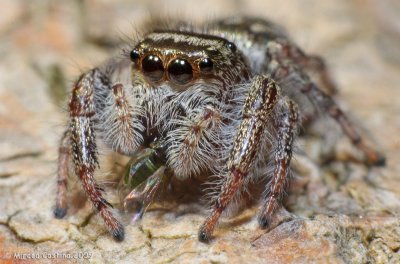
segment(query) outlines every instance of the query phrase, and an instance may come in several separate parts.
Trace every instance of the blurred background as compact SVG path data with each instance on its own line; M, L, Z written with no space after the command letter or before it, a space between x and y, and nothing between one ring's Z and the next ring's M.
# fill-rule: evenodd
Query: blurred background
M2 0L0 6L0 257L8 261L10 252L20 251L27 252L49 250L75 251L79 248L93 253L92 261L103 262L112 261L115 255L126 261L190 262L190 258L196 256L199 262L241 263L251 261L261 264L266 257L274 263L286 263L310 260L359 263L368 262L386 263L399 260L400 231L398 219L400 198L400 0L339 0L335 1L297 0L276 1L268 0L204 0L200 1L90 0L52 1ZM306 177L295 197L291 211L307 217L317 216L298 225L283 227L270 236L257 228L254 218L255 208L222 226L214 243L209 246L198 243L196 237L197 228L202 220L203 215L165 216L149 213L148 220L140 228L131 227L127 231L127 242L118 245L108 237L89 206L64 220L53 220L51 213L53 203L58 142L66 120L66 99L72 83L82 72L95 66L111 56L120 55L121 40L134 36L141 23L150 16L163 14L200 22L232 15L245 14L268 18L284 26L295 42L307 52L321 55L330 67L330 71L340 90L339 102L360 121L387 155L386 169L369 171L360 167L341 168L350 178L337 178L334 173L321 180ZM360 214L368 220L357 222L350 217ZM318 218L319 211L332 212L333 218L325 219L326 212ZM290 246L294 251L283 251ZM303 201L302 205L295 205L297 201Z

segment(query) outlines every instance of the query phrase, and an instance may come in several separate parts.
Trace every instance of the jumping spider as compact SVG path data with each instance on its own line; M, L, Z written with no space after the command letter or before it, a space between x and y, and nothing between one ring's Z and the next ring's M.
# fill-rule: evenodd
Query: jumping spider
M199 230L199 240L208 242L221 214L238 192L244 188L249 181L268 179L258 220L261 227L266 228L280 205L287 184L293 145L297 135L298 128L319 112L325 112L336 121L353 144L364 153L366 165L384 165L384 157L366 144L355 128L331 97L336 90L320 57L307 55L291 41L279 26L264 19L244 17L214 21L200 28L183 22L154 23L150 30L134 43L121 59L111 60L103 66L83 73L73 87L69 105L70 120L60 144L56 207L54 213L58 219L66 214L66 199L68 162L72 157L75 173L81 181L84 190L115 240L124 240L124 228L110 210L111 205L103 197L103 190L96 182L93 175L98 165L98 140L102 141L113 150L128 156L136 156L144 149L151 149L152 153L144 155L132 163L138 168L147 171L130 175L143 178L132 185L133 190L125 200L126 204L135 199L142 203L141 216L144 207L150 203L164 172L180 179L191 177L205 176L214 182L216 195L212 198L212 211ZM320 77L321 88L307 75L312 70ZM156 158L156 165L153 169L147 162ZM124 71L128 73L126 78L121 77Z

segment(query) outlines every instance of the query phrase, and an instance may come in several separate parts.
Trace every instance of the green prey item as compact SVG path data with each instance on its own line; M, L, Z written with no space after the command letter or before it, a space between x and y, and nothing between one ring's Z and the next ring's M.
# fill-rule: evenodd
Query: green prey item
M145 181L158 170L161 166L165 165L165 161L161 159L157 153L157 148L162 147L162 143L156 142L149 147L151 148L147 148L141 151L130 160L126 168L124 179L125 185L133 189L135 188Z

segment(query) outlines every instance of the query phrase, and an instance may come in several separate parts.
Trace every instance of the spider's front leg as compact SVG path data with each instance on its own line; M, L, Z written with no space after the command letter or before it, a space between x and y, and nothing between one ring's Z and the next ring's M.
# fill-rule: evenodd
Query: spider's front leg
M245 101L242 120L230 154L227 166L229 172L222 187L219 195L215 201L211 213L201 227L199 233L199 240L205 242L209 240L211 235L220 216L243 183L245 178L248 174L250 168L254 161L254 158L260 146L259 142L265 130L267 123L267 119L272 112L280 97L280 93L279 89L272 80L263 76L255 76L252 83L249 94Z
M95 132L94 127L95 119L97 114L94 99L96 90L106 89L109 88L108 80L97 68L82 75L73 88L71 99L69 105L70 116L69 127L69 140L71 144L72 155L75 172L81 181L84 190L92 203L104 221L108 229L115 239L121 241L124 237L124 228L114 216L110 210L111 204L104 199L102 193L103 190L99 187L94 178L94 172L98 164L98 158Z
M290 163L292 155L293 142L295 137L298 125L298 108L296 103L286 97L284 98L283 104L279 112L277 123L277 145L275 151L274 163L275 161L273 176L265 197L265 201L260 213L259 219L259 223L262 228L266 228L270 225L273 214L279 208L284 192L286 183L287 184L290 167Z

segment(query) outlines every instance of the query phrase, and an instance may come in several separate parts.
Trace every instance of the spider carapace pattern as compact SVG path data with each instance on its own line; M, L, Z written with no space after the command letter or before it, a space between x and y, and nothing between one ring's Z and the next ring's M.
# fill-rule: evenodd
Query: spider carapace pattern
M246 17L235 17L208 23L204 26L198 27L182 22L155 23L125 51L122 58L112 60L83 74L74 84L69 103L69 123L60 144L56 206L54 212L57 218L63 217L67 210L66 192L67 188L68 162L72 159L75 173L81 181L84 191L115 240L124 240L124 228L111 210L111 205L104 197L104 190L97 184L94 174L98 166L98 140L113 150L124 155L135 156L138 152L156 142L162 142L162 147L153 148L164 170L154 172L159 179L165 171L179 179L199 176L208 178L212 189L210 197L211 212L199 229L199 241L209 240L221 214L250 181L265 180L265 190L262 195L258 220L261 227L268 227L283 198L288 181L293 148L300 126L320 113L325 113L338 123L344 133L363 154L366 165L384 165L384 157L366 143L346 116L331 97L336 91L322 59L317 56L308 55L292 42L281 27L265 19ZM148 199L158 190L152 183L142 190ZM320 87L309 76L310 72L316 72ZM127 79L120 77L123 70L129 71Z

